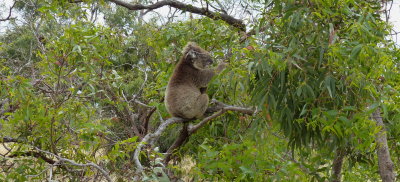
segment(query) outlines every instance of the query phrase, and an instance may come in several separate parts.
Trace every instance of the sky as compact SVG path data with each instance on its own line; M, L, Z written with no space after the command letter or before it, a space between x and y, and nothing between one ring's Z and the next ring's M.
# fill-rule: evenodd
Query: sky
M390 17L389 21L391 22L393 26L393 30L399 33L397 36L392 37L395 42L400 45L400 4L400 0L393 0L393 4L391 10ZM0 19L5 18L7 17L9 12L9 8L12 4L14 0L0 0ZM8 25L8 21L4 21L6 22L0 22L0 34L3 34L6 30ZM160 13L163 14L167 14L168 12L168 8L162 8ZM18 14L14 12L13 16L11 17L14 17ZM157 10L160 11L160 10L161 9ZM128 1L130 0L125 0ZM165 11L167 12L162 12Z
M394 35L393 39L396 43L400 45L400 0L394 0L393 7L392 7L389 21L393 24L394 28L393 26L394 31L399 32L399 33L396 38ZM396 39L397 37L397 41Z

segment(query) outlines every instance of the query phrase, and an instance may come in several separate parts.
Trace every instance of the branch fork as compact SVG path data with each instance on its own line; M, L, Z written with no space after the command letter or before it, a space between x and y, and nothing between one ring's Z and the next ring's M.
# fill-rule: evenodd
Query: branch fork
M140 152L145 144L149 144L153 147L154 144L165 130L170 125L177 123L184 123L182 130L180 134L174 143L168 150L164 160L165 164L170 160L172 152L184 144L187 138L194 133L204 126L213 119L214 119L222 115L228 111L234 111L244 113L242 114L252 115L256 113L256 111L252 109L235 106L228 105L213 99L212 103L216 104L220 109L212 115L205 118L197 124L193 125L194 124L188 124L187 121L191 121L186 119L175 117L169 119L162 123L154 133L149 133L144 137L135 150L133 155L133 159L137 168L136 170L138 175L142 172L144 168L139 159Z

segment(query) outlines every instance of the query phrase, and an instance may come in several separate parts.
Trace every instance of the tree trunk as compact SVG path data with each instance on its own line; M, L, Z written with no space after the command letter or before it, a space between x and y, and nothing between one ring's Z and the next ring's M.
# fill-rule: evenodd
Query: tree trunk
M342 148L338 148L336 151L335 160L334 158L332 169L332 182L340 182L341 180L341 174L343 162L343 160L345 156L345 150Z
M376 121L376 125L381 128L379 132L376 135L375 142L376 140L377 146L378 163L379 171L380 175L383 182L394 182L395 180L395 176L393 170L394 166L392 160L391 161L387 140L386 130L381 115L379 107L372 115L373 119Z

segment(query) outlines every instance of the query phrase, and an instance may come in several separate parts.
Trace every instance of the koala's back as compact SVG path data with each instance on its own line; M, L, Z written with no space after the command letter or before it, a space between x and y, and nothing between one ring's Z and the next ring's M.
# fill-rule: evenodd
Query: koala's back
M204 113L198 108L194 107L198 99L199 95L201 95L200 90L196 86L193 80L193 73L197 71L193 69L188 65L183 64L180 62L175 69L173 74L168 84L166 91L165 100L165 104L168 111L172 116L184 118L189 119L196 118Z

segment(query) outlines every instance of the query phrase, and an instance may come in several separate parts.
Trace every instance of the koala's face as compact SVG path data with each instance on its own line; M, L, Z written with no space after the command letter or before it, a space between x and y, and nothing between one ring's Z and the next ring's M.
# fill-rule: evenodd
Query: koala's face
M211 57L212 56L207 55L201 56L203 55L200 55L196 58L198 59L193 59L193 66L198 69L206 69L210 67L210 65L214 64L213 63L213 61Z
M206 69L212 65L213 63L213 61L209 53L201 48L197 46L194 46L190 47L186 54L187 60L190 61L193 66L197 69Z

